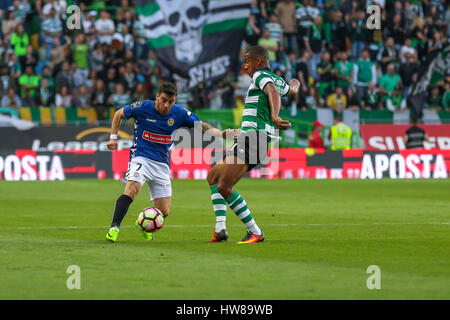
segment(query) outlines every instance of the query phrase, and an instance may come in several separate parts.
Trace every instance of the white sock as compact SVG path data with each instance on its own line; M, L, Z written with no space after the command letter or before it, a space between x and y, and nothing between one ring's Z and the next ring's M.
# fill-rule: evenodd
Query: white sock
M261 229L260 229L256 223L252 224L254 225L248 226L247 225L247 230L254 234L259 235L263 234L262 233Z
M225 229L226 231L226 216L216 216L216 222L215 231L216 233L220 232L220 231Z

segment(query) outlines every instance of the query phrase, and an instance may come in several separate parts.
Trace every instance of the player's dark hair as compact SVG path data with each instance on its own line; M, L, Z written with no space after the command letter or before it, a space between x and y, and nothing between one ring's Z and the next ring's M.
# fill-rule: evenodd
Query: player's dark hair
M167 94L169 96L176 96L177 94L177 89L176 85L170 82L163 82L160 86L158 92Z
M249 48L246 53L248 56L254 59L259 57L260 58L264 61L269 61L269 57L267 49L261 46L254 46L250 48Z

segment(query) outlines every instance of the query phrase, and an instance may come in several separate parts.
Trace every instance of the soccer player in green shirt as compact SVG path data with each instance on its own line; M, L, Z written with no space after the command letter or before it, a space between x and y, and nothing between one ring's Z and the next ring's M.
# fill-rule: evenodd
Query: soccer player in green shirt
M279 113L281 106L281 96L296 96L300 87L300 82L296 79L292 79L288 84L281 78L271 71L269 67L269 58L267 50L259 45L249 49L246 53L243 67L245 71L252 79L245 101L241 131L234 144L227 152L223 160L218 162L209 173L207 179L211 189L211 197L216 218L216 226L211 242L218 242L228 240L226 229L226 204L230 207L247 228L247 234L238 244L261 243L264 239L264 234L255 221L243 197L234 189L234 185L243 177L245 173L264 161L267 157L267 150L269 139L277 139L275 129L285 130L291 127L290 122L279 117Z

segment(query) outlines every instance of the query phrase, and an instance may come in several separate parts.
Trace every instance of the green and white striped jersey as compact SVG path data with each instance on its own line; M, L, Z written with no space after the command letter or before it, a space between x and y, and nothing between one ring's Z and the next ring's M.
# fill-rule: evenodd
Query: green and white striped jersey
M287 95L290 89L289 85L280 77L269 70L260 70L253 73L252 82L249 87L245 101L245 107L244 107L242 123L241 127L242 131L259 130L264 130L270 138L277 138L275 135L275 127L272 121L269 102L267 95L263 91L266 84L273 83L278 90L281 96Z

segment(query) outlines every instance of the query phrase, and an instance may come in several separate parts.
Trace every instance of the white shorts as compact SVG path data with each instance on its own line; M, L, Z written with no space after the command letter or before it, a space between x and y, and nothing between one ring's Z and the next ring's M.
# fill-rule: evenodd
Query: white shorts
M170 176L170 169L167 164L159 162L143 157L134 157L128 164L128 169L125 175L125 179L128 181L134 181L139 182L142 187L146 181L149 187L151 201L160 198L172 196L172 192Z

